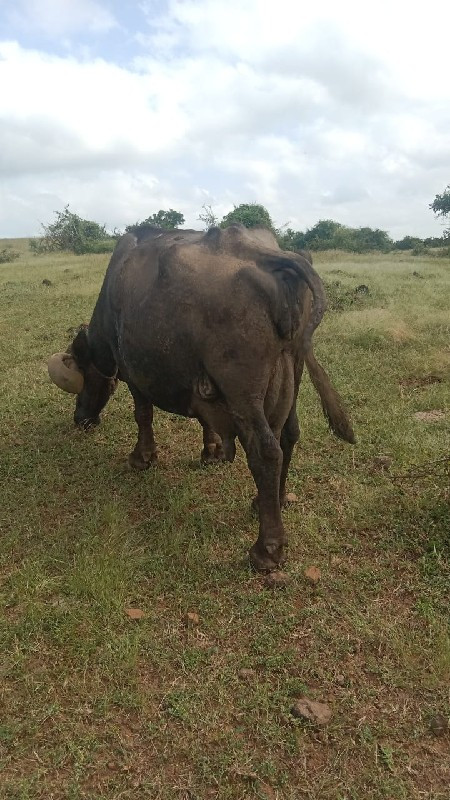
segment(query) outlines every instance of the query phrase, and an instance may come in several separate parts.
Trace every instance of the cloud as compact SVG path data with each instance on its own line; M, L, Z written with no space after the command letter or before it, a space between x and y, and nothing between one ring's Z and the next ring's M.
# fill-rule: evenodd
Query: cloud
M409 7L407 32L403 13L383 0L369 15L359 4L322 2L301 8L295 0L283 0L263 6L255 0L169 0L144 4L141 19L124 18L125 9L83 0L79 3L57 3L62 10L56 22L72 40L71 55L58 55L48 46L12 41L0 43L0 170L3 176L2 215L3 235L37 233L38 221L68 202L76 212L120 228L165 206L184 212L188 224L195 227L202 203L212 203L220 216L236 203L254 201L267 205L276 222L304 229L326 216L348 224L388 228L393 234L441 232L427 205L446 185L450 168L449 122L450 86L446 77L446 50L439 49L445 38L433 17ZM53 0L23 0L15 7L27 29L52 35ZM94 55L84 52L84 25L127 41L133 36L133 51L128 62L115 63L115 52L107 50L105 37L96 38Z

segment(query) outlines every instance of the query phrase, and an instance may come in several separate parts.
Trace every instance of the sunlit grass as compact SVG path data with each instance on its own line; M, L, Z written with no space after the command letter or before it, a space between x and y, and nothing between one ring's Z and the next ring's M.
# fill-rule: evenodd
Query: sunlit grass
M249 507L254 488L241 450L234 464L208 469L199 467L201 433L198 424L157 411L155 425L161 463L142 475L129 472L125 460L137 437L127 388L121 385L98 428L86 436L72 427L73 400L49 384L45 359L68 344L74 328L90 316L107 263L107 256L32 258L22 240L10 243L22 253L18 262L0 267L0 334L1 481L0 624L0 768L2 775L0 797L10 800L151 798L169 800L261 798L331 800L401 799L442 800L448 796L448 739L432 736L429 723L434 714L449 715L448 562L449 503L448 486L449 419L449 335L450 265L445 260L413 258L408 255L360 256L318 253L314 263L330 287L331 308L316 334L316 352L350 407L359 441L354 449L330 437L316 396L307 378L298 398L302 437L293 459L288 486L300 499L284 513L290 540L288 567L292 580L290 587L272 594L246 566L246 554L258 527ZM318 730L291 717L292 702L303 694L332 705L333 717L326 729ZM437 409L447 413L439 422L418 422L414 412ZM322 571L318 587L309 586L303 571L313 564ZM133 623L124 611L131 606L144 610L144 619ZM239 677L241 668L255 670L253 679ZM189 611L198 614L198 625L185 617ZM369 292L354 294L362 283Z

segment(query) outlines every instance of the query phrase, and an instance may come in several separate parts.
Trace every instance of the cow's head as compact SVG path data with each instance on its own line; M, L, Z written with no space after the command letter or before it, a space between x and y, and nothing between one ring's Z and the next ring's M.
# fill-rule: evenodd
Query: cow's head
M109 377L99 371L92 361L87 332L87 326L83 326L79 331L73 341L69 352L54 354L48 362L48 372L53 383L63 390L76 395L76 403L74 417L75 424L87 429L100 423L100 413L115 390L118 381L116 375Z

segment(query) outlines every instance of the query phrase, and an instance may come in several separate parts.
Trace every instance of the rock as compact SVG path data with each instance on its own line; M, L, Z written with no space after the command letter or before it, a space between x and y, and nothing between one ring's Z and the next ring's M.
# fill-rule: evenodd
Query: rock
M389 469L392 463L392 458L388 456L382 455L378 455L373 460L374 466L382 470L386 470Z
M250 681L254 679L256 676L256 672L254 669L248 668L241 668L238 673L238 677L242 680Z
M257 786L258 796L262 800L276 800L280 795L276 794L273 788L267 784L263 784L259 783Z
M192 625L196 626L199 625L200 620L199 615L195 612L187 612L184 618L184 621L186 625Z
M431 718L429 723L430 729L434 736L441 737L447 734L449 730L448 719L444 715L440 714L436 714Z
M295 493L291 492L290 492L285 495L285 502L289 504L298 502L298 497Z
M335 677L336 683L340 686L344 686L346 682L346 679L344 674L338 673Z
M290 584L291 580L290 576L286 573L281 571L274 571L265 576L263 580L263 583L266 588L274 590L280 588L285 588Z
M311 566L304 571L304 574L307 580L313 585L317 585L321 578L321 571L317 567Z
M310 700L309 698L303 697L298 700L292 708L291 712L294 717L307 720L317 725L325 725L330 721L332 714L331 708L327 704Z
M133 620L139 620L145 617L145 612L138 608L128 608L124 610L126 611L125 612L128 617Z

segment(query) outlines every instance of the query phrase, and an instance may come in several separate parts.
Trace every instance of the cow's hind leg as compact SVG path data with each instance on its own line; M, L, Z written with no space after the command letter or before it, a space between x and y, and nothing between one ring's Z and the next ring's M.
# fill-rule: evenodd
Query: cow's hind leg
M294 404L284 425L281 434L280 443L283 454L283 460L280 477L280 503L282 507L285 504L286 490L286 481L293 450L299 438L300 431L295 404Z
M239 422L239 437L247 456L248 464L254 478L258 492L259 534L257 541L250 550L250 561L253 567L259 571L268 571L276 569L283 561L283 550L286 540L281 514L279 495L281 470L283 459L283 451L262 412L250 420Z
M134 414L136 422L138 426L138 440L134 449L130 454L128 460L131 467L138 470L144 470L157 460L157 450L154 438L152 425L153 421L153 405L133 386L128 383L134 402Z
M222 462L226 459L224 451L222 447L222 439L211 427L202 421L201 421L203 432L203 449L201 453L201 460L202 464L212 464Z

